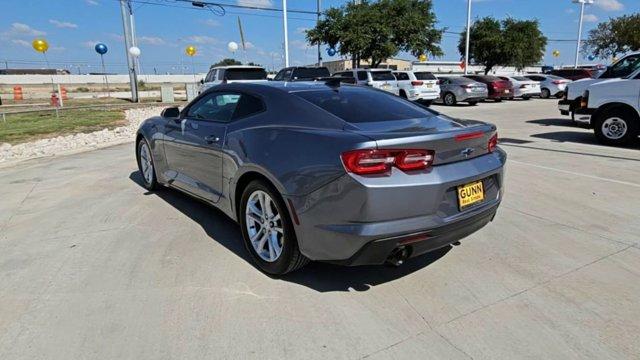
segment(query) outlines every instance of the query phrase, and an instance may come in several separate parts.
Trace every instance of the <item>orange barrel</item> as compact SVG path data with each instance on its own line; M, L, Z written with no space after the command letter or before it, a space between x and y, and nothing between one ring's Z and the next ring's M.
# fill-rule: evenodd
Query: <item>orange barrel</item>
M14 86L13 88L14 100L23 100L23 94L21 86Z
M58 107L60 106L58 95L57 97L56 93L52 93L50 100L50 102L51 106Z
M65 87L61 86L61 94L62 100L68 100L67 89Z

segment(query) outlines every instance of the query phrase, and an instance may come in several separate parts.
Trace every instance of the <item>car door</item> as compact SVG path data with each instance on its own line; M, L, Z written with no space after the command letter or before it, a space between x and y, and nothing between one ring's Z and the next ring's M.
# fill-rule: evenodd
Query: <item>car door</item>
M186 108L180 118L176 120L169 120L165 132L166 139L165 146L165 154L171 174L170 184L213 203L218 201L222 193L222 154L227 125L231 120L241 95L233 92L213 92L204 96Z

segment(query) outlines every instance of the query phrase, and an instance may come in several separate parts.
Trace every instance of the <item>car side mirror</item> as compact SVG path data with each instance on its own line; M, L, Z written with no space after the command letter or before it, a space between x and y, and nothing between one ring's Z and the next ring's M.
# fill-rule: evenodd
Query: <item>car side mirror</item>
M164 118L178 118L180 115L180 111L178 107L169 107L162 110L161 115Z
M204 84L204 79L200 79L199 83L200 81L200 84Z

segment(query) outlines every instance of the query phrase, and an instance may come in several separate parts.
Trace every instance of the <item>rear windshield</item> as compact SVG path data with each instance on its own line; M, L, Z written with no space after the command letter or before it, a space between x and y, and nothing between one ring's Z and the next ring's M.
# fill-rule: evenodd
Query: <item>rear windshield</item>
M547 78L555 80L565 80L567 79L554 75L546 75Z
M511 77L515 80L520 81L530 81L530 79L525 77L517 76Z
M224 73L224 78L227 80L262 80L267 79L267 74L265 70L260 68L253 69L226 69Z
M375 71L377 72L372 71L371 74L373 82L374 81L380 81L395 80L395 78L391 72L385 72Z
M301 80L305 79L312 80L316 78L325 77L330 77L330 71L326 68L299 68L294 70L293 75L293 79L297 80Z
M317 90L296 92L292 93L298 96L334 115L350 123L375 122L422 118L434 116L432 112L385 92L355 87L344 86L337 90Z
M415 75L417 80L437 80L437 79L432 73L428 72L414 72Z
M442 78L444 79L448 79L453 83L460 84L465 84L477 82L471 79L463 77L452 77L448 78Z

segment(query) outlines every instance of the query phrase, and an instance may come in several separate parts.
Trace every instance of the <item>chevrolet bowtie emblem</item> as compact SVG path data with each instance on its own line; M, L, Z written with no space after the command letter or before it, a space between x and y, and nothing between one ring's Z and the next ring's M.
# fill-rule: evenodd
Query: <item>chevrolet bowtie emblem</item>
M472 148L465 148L465 149L461 151L461 154L465 156L466 157L470 156L474 151L474 149Z

